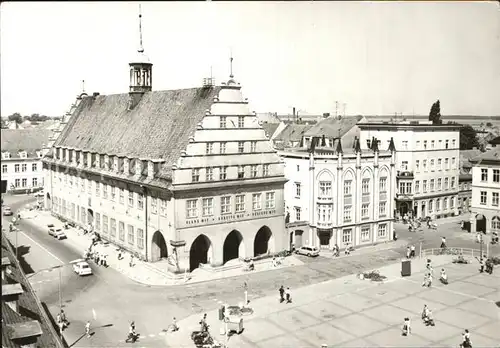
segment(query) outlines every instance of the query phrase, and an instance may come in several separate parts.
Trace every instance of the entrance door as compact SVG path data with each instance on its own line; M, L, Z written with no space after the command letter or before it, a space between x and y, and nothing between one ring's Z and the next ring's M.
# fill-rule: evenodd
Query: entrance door
M330 241L332 233L332 231L330 230L319 230L320 248L323 249L328 249L330 245Z
M424 203L422 203L421 210L421 216L423 219L426 215L426 204Z
M294 241L295 247L296 249L302 247L303 245L303 231L301 230L296 230L295 232L295 236Z

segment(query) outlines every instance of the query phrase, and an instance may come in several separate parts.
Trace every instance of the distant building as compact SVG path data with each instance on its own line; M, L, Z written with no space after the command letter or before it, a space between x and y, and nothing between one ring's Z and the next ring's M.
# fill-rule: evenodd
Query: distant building
M299 146L285 148L279 152L285 162L285 175L288 180L285 186L285 201L287 208L287 227L289 234L289 243L297 248L303 245L316 246L323 249L330 249L336 244L342 249L348 246L363 246L393 239L394 201L396 186L396 174L394 166L396 153L393 144L387 144L385 149L378 148L375 142L371 148L359 141L359 130L355 123L361 119L352 117L339 120L334 118L325 119L306 131Z
M33 129L1 129L1 145L2 157L1 161L2 179L7 181L7 191L19 191L34 190L42 188L44 184L44 176L41 159L47 150L47 144L52 133L50 130L31 128Z
M460 164L459 183L459 191L457 201L457 205L459 210L459 214L466 213L470 211L470 207L472 195L472 168L473 166L470 160L478 156L483 152L477 149L473 149L471 150L460 150L460 159L459 166Z
M287 125L283 122L278 122L280 123L262 123L261 125L265 132L267 138L272 142L273 142L275 138L286 126Z
M130 62L130 93L110 95L83 96L72 112L67 125L54 143L51 153L44 158L46 173L46 206L56 215L86 228L90 225L102 238L152 263L164 259L170 270L177 272L192 271L201 265L220 266L231 260L274 253L286 247L283 193L284 182L283 165L268 140L254 113L250 109L232 73L226 83L214 85L212 79L205 79L204 85L196 88L162 91L152 91L152 66L141 45L136 57Z
M357 124L361 130L360 141L370 147L374 137L379 141L379 148L386 147L392 138L397 151L396 160L397 185L396 202L396 217L402 217L406 216L439 218L458 214L457 200L459 189L459 133L460 125L434 125L429 121L405 121L395 122L361 122Z
M275 149L281 149L300 146L303 139L305 132L312 127L312 125L298 124L294 123L290 123L285 125L279 133L275 135L273 141L273 145Z
M2 348L9 348L33 347L54 348L61 348L65 347L62 342L51 323L49 316L50 314L46 312L31 285L27 279L4 232L2 231L1 243L2 247L1 257L2 299Z
M500 146L497 146L492 149L478 156L471 160L473 164L472 173L472 182L471 227L472 232L476 231L486 233L490 233L494 231L500 234Z

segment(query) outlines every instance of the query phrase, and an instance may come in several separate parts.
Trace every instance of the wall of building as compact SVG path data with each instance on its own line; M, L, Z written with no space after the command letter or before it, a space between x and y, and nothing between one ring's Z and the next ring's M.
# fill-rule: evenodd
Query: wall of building
M500 233L500 224L492 223L494 217L500 220L500 207L499 203L500 191L500 164L480 164L472 167L472 188L471 211L471 231L484 230L485 233L491 233L493 229ZM480 221L483 215L486 221Z
M42 163L40 158L13 158L11 159L2 159L1 164L2 171L1 174L2 180L7 180L7 192L16 189L26 189L43 187L44 183L44 176L42 168Z

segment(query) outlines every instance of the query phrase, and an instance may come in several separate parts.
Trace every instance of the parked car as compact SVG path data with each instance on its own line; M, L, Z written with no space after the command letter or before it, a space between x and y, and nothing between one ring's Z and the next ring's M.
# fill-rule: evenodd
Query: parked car
M61 231L62 233L62 229L53 225L47 225L50 226L48 230L48 234L51 236L56 237L56 235L60 234Z
M56 229L53 235L56 239L60 240L62 239L66 239L67 237L64 231L60 228L58 229Z
M44 192L43 191L39 191L35 193L34 192L34 197L42 197L44 196Z
M3 215L6 216L11 216L13 215L13 211L12 211L11 207L7 206L4 206L3 209Z
M78 274L79 276L92 275L92 270L90 266L87 262L83 261L82 261L73 265L74 272Z
M307 246L303 246L299 248L296 251L297 254L305 255L310 257L314 257L319 256L319 250L317 247Z

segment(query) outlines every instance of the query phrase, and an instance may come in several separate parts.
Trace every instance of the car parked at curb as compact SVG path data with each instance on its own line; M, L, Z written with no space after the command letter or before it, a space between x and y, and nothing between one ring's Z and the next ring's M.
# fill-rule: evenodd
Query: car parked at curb
M13 211L12 211L11 207L7 206L3 206L3 215L6 216L11 216L13 215Z
M85 261L81 261L81 262L76 263L73 265L73 269L75 273L79 275L79 276L92 275L92 270L89 264Z
M55 238L59 240L63 239L67 239L67 237L64 231L60 228L58 229L56 229L53 235L54 237Z
M319 250L317 247L307 246L303 246L295 250L297 254L313 257L319 256Z

